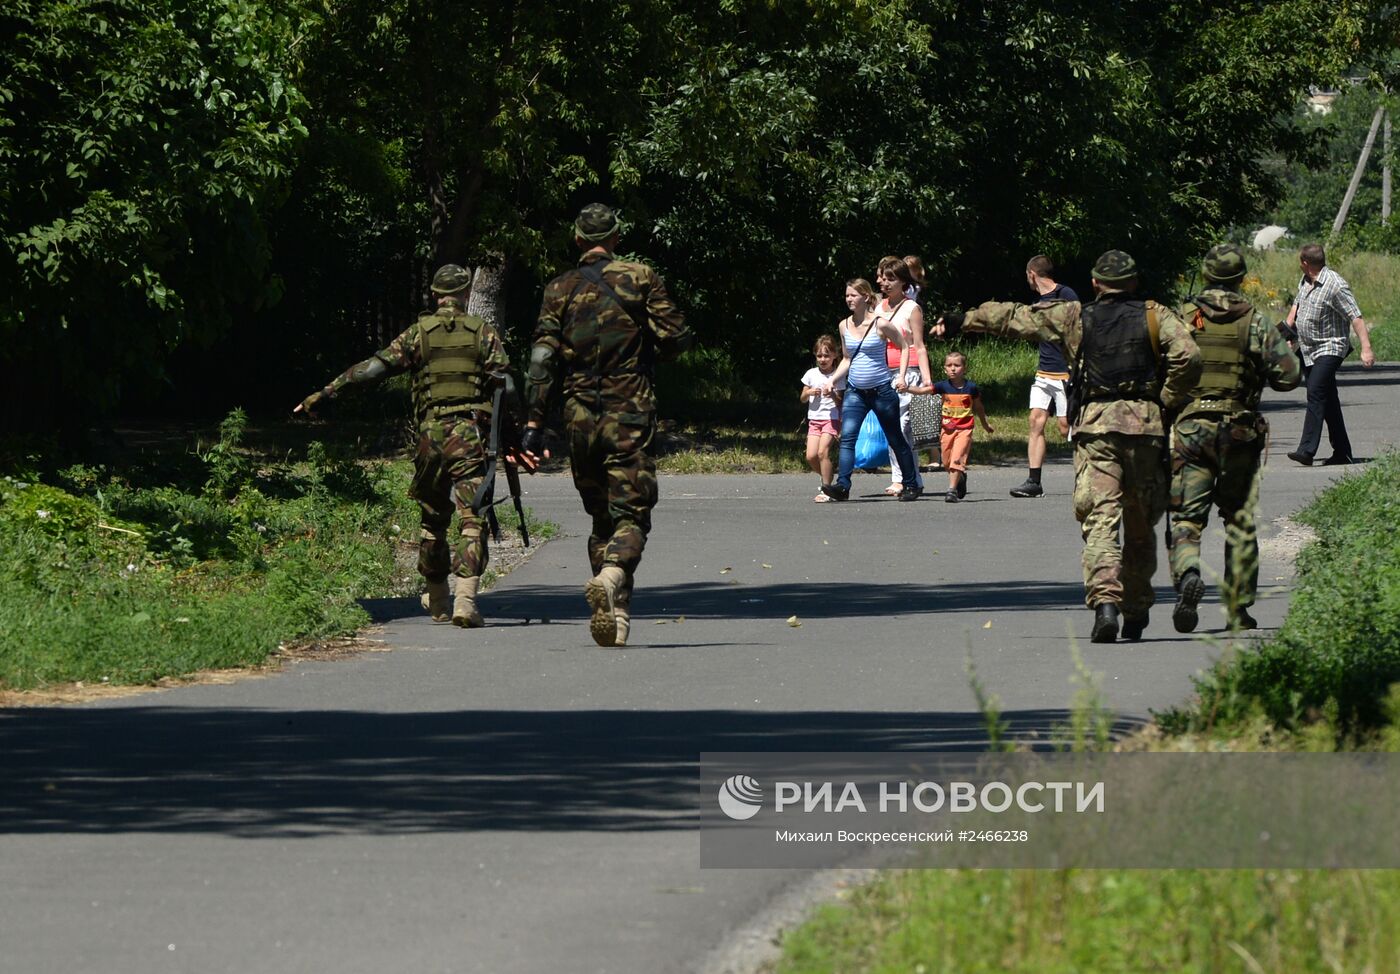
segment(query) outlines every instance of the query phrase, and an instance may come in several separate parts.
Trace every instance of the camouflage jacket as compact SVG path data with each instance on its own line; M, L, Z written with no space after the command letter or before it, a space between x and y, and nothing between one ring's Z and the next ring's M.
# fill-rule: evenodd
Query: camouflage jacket
M1120 400L1086 403L1075 425L1075 432L1089 435L1111 433L1148 436L1165 436L1161 406L1173 411L1185 405L1201 373L1200 355L1187 324L1169 308L1157 304L1160 342L1165 365L1160 403L1144 400ZM963 329L1058 344L1063 348L1068 362L1075 363L1082 338L1081 302L1046 302L1031 306L1007 302L987 302L966 314ZM1114 300L1125 292L1109 290L1103 292L1097 300Z
M373 384L394 375L421 369L424 365L418 323L416 322L370 358L353 365L331 381L321 393L324 398L334 397L347 385L362 383ZM483 323L481 334L481 362L484 374L484 386L489 390L501 384L509 385L509 360L498 332L488 323ZM415 402L415 413L421 425L426 420L424 403Z
M1248 399L1267 386L1276 391L1290 391L1302 382L1301 361L1279 328L1272 324L1239 293L1222 288L1208 288L1191 303L1183 307L1182 317L1191 323L1197 313L1213 320L1237 320L1240 315L1240 305L1246 306L1252 314L1245 357L1252 369L1251 388L1241 390Z
M673 359L692 344L694 338L658 274L645 264L621 261L599 250L583 254L580 265L597 264L611 287L628 309L622 308L575 269L559 275L546 286L533 339L526 396L527 419L543 423L551 396L562 381L564 394L600 411L648 412L655 409L652 365ZM627 309L645 321L643 329Z

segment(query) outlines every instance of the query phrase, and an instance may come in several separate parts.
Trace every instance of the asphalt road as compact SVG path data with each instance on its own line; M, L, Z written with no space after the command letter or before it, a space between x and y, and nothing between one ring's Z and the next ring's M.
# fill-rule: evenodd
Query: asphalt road
M1009 499L1022 468L974 468L967 502L899 504L880 496L883 478L858 477L852 503L813 505L813 477L667 477L635 600L634 644L621 652L591 646L583 597L587 524L566 477L527 480L528 503L567 531L482 599L489 626L473 633L428 623L411 599L375 603L389 651L291 667L279 675L80 706L0 711L0 970L30 974L193 972L692 971L736 929L804 876L775 870L700 870L694 808L697 754L703 750L905 750L975 746L983 734L963 665L968 654L1020 734L1048 736L1074 696L1068 634L1073 632L1110 705L1128 722L1184 699L1193 673L1216 655L1222 618L1212 590L1197 637L1175 635L1163 607L1140 645L1084 643L1092 615L1082 606L1078 532L1069 509L1070 470L1063 461L1047 468L1045 499ZM1291 569L1274 520L1298 507L1346 468L1299 468L1284 457L1301 428L1301 394L1268 400L1276 437L1265 479L1262 625L1276 628L1285 613ZM1343 400L1356 449L1365 457L1394 445L1399 366L1344 370ZM1164 564L1156 577L1160 603L1172 600ZM1206 559L1220 566L1220 540L1212 539Z

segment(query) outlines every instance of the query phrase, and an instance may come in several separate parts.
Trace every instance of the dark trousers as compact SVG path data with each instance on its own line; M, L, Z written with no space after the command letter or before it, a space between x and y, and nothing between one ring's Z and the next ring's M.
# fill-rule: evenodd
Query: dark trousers
M901 472L902 484L911 485L918 483L918 473L911 448L902 431L899 414L899 396L888 381L871 389L847 388L842 405L842 429L839 452L839 469L836 484L849 491L854 465L856 444L861 426L869 412L874 412L892 450Z
M1322 428L1325 421L1333 455L1350 458L1352 451L1343 416L1336 383L1336 374L1344 359L1338 356L1320 356L1315 358L1311 366L1304 366L1303 372L1307 393L1307 410L1302 434L1297 451L1310 457L1316 454L1320 444Z

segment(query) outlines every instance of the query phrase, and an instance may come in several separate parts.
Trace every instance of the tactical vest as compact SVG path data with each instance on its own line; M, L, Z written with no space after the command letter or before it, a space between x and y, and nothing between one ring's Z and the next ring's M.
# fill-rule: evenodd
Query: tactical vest
M1161 384L1158 373L1158 340L1155 331L1155 305L1150 308L1142 299L1095 301L1082 309L1082 338L1076 361L1075 385L1084 403L1123 400L1158 400Z
M1201 377L1191 394L1192 403L1187 412L1216 411L1252 411L1257 407L1262 391L1262 385L1248 365L1247 355L1250 327L1255 312L1251 309L1235 319L1224 322L1213 321L1198 310L1193 318L1194 338L1199 348L1203 366Z
M484 323L482 319L459 310L447 308L421 316L417 322L420 353L424 366L414 374L414 401L419 420L455 416L488 409L481 374L481 333Z

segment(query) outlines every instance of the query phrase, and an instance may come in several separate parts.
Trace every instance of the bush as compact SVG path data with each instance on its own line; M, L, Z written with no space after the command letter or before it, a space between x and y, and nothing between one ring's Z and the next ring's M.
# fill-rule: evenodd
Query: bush
M1318 538L1304 549L1297 561L1298 583L1284 625L1272 640L1223 660L1196 682L1201 701L1196 711L1165 714L1160 721L1168 731L1203 730L1213 724L1239 722L1261 712L1272 722L1290 730L1321 716L1344 735L1358 735L1384 725L1388 718L1390 685L1400 682L1400 536L1394 529L1400 521L1400 455L1392 452L1377 459L1363 474L1346 477L1325 491L1296 517L1316 530Z

